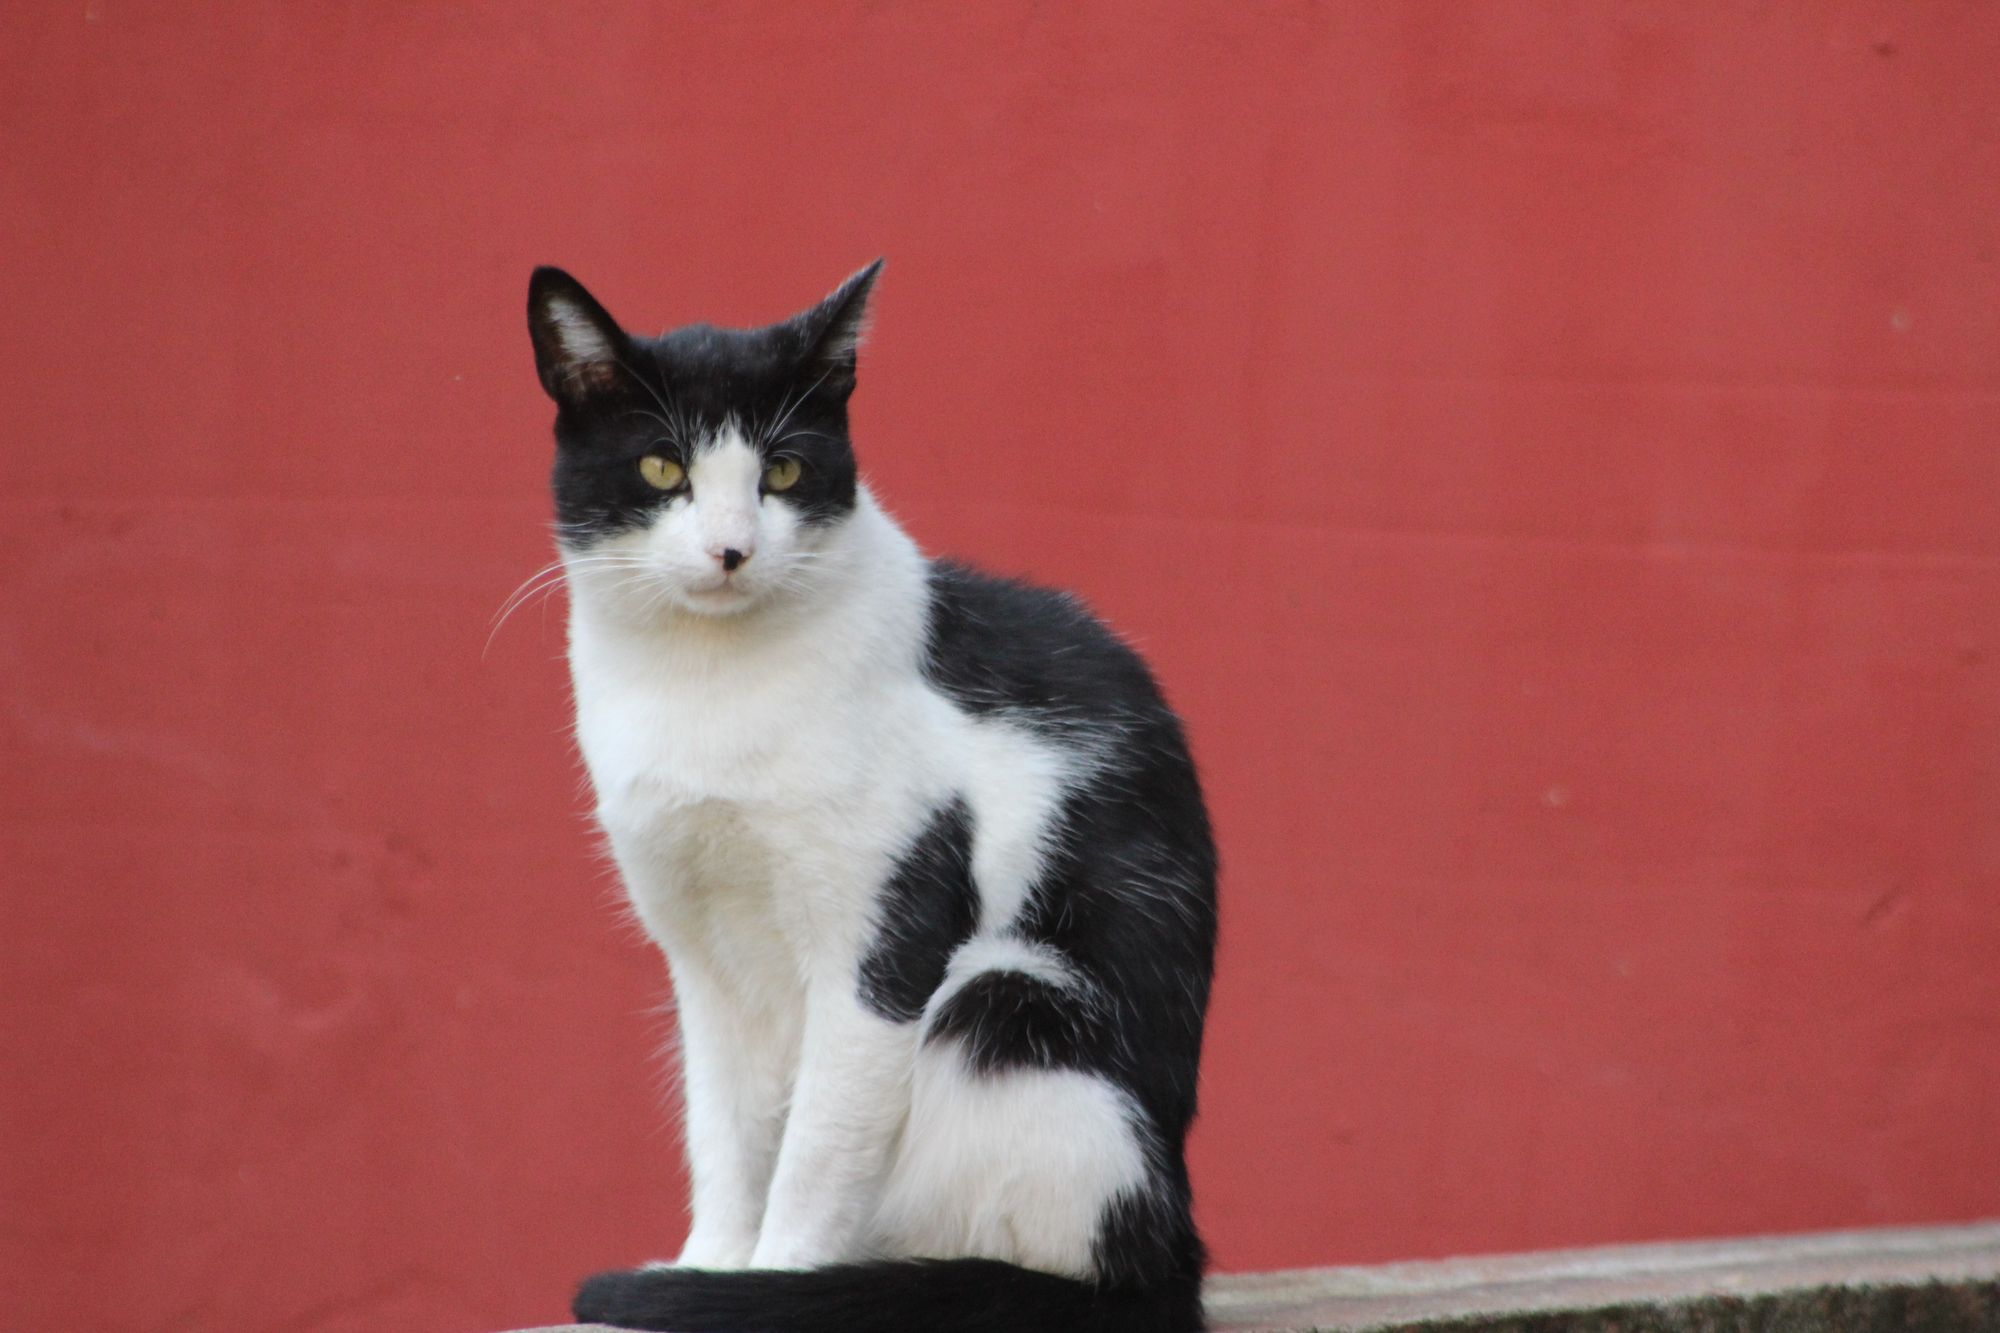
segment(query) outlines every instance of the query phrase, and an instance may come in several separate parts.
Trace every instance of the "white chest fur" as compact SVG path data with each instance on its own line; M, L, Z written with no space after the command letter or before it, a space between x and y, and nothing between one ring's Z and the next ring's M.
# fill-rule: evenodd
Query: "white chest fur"
M668 953L785 944L790 966L806 971L818 955L849 967L875 915L878 890L930 812L953 795L968 801L977 831L973 866L982 901L981 928L995 930L1013 917L1034 878L1055 809L1086 752L1073 745L1057 746L1005 721L968 716L923 678L924 563L897 528L871 507L856 520L869 547L863 575L798 613L769 619L633 624L595 608L584 588L573 604L571 642L579 741L597 796L599 813L640 918Z
M857 887L883 875L903 833L916 824L944 776L925 763L928 702L912 671L883 671L870 678L813 679L826 660L781 663L756 647L728 658L700 658L685 648L628 640L604 642L580 626L571 651L578 689L578 737L598 798L598 811L642 919L670 953L694 927L731 908L761 914L760 935L777 928L801 946L828 931L852 936L864 908Z

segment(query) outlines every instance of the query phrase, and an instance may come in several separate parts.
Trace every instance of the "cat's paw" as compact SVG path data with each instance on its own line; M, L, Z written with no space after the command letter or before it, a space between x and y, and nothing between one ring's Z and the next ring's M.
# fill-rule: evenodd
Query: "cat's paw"
M671 1267L710 1270L726 1270L750 1267L756 1243L756 1236L732 1237L698 1234L690 1237L677 1259L670 1264L661 1263L649 1264L647 1268Z

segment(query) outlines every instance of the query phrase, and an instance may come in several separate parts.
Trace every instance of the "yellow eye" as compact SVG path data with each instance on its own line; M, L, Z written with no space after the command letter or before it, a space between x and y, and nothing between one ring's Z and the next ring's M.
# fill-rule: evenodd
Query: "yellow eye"
M638 460L639 471L646 482L657 490L668 491L677 489L684 483L686 475L682 466L674 461L655 455L647 455Z
M765 471L763 480L765 489L770 492L783 492L795 485L801 477L802 467L798 460L791 458L781 458L770 465Z

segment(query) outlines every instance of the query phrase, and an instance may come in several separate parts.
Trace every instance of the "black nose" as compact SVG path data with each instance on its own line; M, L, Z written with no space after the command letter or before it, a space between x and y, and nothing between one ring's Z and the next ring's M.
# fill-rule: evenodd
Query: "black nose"
M743 562L745 557L742 552L732 548L726 548L722 553L721 557L722 563L726 572L734 572Z

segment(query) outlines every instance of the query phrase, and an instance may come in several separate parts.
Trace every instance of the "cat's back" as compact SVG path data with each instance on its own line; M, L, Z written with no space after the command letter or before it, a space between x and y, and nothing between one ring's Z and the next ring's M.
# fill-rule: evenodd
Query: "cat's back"
M947 560L931 564L924 671L935 689L966 711L1009 731L1025 730L1080 762L1039 843L1048 850L1009 921L1010 929L1081 969L1116 999L1124 1036L1101 1054L1120 1082L1172 1132L1183 1130L1194 1106L1193 1076L1216 932L1216 854L1197 773L1180 723L1139 655L1072 595L985 574Z
M980 571L952 559L931 560L927 580L928 603L921 669L933 687L974 715L999 715L1052 732L1118 729L1140 724L1178 728L1143 660L1072 594Z

